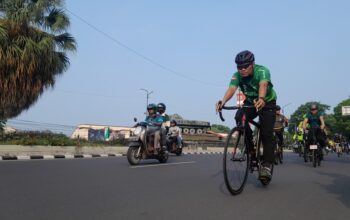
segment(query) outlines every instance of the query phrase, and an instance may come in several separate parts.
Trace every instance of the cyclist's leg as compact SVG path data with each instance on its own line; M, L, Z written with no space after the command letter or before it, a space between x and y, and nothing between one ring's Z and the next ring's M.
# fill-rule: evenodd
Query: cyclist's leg
M274 162L274 153L275 141L273 137L273 129L275 121L276 116L275 109L262 109L259 113L259 118L261 125L261 134L262 142L264 149L264 161L268 167L270 165Z
M319 154L320 152L321 159L323 159L323 150L326 145L325 135L323 131L320 129L318 129L316 134L316 138L317 138L320 145Z
M250 151L252 150L254 145L253 142L253 132L249 125L245 126L245 132L246 140L245 140L247 144L248 148L249 152ZM254 109L245 109L244 111L246 118L247 124L248 122L248 121L252 120L257 117L256 110Z
M279 147L283 148L283 129L282 131L278 131L277 130L276 135L278 139L278 143Z

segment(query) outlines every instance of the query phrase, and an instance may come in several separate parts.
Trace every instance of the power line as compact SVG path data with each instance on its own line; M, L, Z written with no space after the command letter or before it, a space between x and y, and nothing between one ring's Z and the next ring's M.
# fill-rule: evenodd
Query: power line
M87 96L93 96L106 98L111 99L116 99L120 98L130 100L130 98L118 96L113 96L100 94L92 93L81 92L65 90L56 89L55 91L59 91L58 92L71 94ZM132 99L137 99L137 97L135 98ZM141 98L138 98L138 100L139 99Z
M65 8L66 11L96 31L112 41L122 47L141 58L150 63L172 74L185 79L202 84L207 85L218 87L223 87L220 85L200 80L187 76L176 71L158 62L153 59L146 56L134 49L128 46L119 40L113 37L109 34L101 30L80 16L76 14L69 10L69 9Z
M12 119L8 121L10 123L26 125L44 126L51 127L58 127L74 129L78 126L66 125L50 123L39 122L27 120L13 119Z

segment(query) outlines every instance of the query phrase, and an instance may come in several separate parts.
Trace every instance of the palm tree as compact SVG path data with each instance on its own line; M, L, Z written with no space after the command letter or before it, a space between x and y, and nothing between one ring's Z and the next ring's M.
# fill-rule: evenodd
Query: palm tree
M44 90L54 86L56 77L66 71L69 65L69 60L67 56L67 52L73 52L77 49L75 40L70 34L66 32L70 24L68 16L64 12L63 0L0 0L0 119L7 119L19 115L22 111L27 109L36 102Z

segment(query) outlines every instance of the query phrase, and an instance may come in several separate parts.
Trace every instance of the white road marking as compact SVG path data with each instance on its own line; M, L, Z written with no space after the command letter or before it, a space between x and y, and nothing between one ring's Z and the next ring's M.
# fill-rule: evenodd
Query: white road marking
M74 155L64 155L65 157L65 159L74 159Z
M43 158L46 159L54 159L54 156L52 155L44 155Z
M17 156L17 160L30 160L30 156Z
M157 167L165 166L178 165L193 164L197 162L195 161L190 161L188 162L183 162L173 163L157 164L144 165L140 166L130 166L130 168L142 168Z

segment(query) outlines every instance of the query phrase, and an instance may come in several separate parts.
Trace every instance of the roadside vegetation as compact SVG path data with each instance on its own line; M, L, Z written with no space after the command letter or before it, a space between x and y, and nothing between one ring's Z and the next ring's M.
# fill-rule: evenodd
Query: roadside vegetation
M64 134L58 134L50 132L26 131L28 132L18 132L7 134L2 134L0 138L0 145L18 145L33 146L37 145L44 146L86 146L93 147L114 146L126 146L126 140L102 141L89 141L85 140L71 139Z

